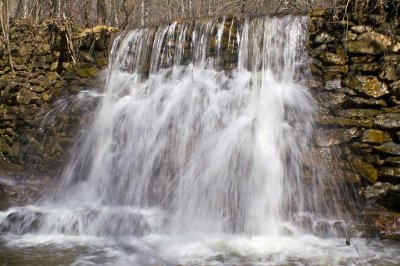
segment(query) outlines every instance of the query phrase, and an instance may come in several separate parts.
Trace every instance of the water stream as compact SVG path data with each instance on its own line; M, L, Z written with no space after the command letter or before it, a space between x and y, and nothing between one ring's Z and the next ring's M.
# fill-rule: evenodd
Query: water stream
M4 232L0 239L0 262L39 265L95 265L99 264L128 265L361 265L369 264L394 265L399 258L398 247L393 244L355 238L360 254L354 247L345 245L344 238L349 235L350 212L337 202L350 200L338 183L325 177L322 162L308 163L313 142L315 103L304 83L308 73L305 47L307 40L307 18L299 16L266 16L254 18L218 17L179 22L121 33L113 42L102 101L86 134L77 140L76 151L53 194L38 205L14 208L0 214L0 228ZM385 251L376 251L380 245L385 245Z

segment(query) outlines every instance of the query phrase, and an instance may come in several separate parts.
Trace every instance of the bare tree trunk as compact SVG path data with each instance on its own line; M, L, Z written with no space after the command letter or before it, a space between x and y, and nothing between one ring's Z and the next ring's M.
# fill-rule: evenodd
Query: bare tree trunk
M141 26L143 27L145 26L146 12L146 0L142 0L141 3Z
M59 18L61 18L62 10L62 0L54 0L54 4L53 2L54 8L54 17Z
M9 33L9 27L10 9L9 0L3 0L0 4L0 12L1 10L0 16L1 30L2 28L3 35L6 41L6 45L8 54L10 67L13 73L14 71L13 62L11 54L10 44Z
M107 18L106 7L105 0L97 0L97 23L100 24L106 24L106 16Z

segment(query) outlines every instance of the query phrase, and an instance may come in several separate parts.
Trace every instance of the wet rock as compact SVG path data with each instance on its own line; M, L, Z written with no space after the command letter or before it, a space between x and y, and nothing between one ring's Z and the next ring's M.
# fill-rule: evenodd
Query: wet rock
M346 226L341 222L335 222L332 226L333 233L335 237L344 238L348 236L347 229L346 231Z
M330 107L333 105L339 105L344 103L346 99L346 95L343 93L332 93L322 92L324 93L320 93L315 96L319 104L325 107Z
M396 213L387 213L383 215L380 215L377 219L376 218L374 223L377 228L378 228L379 232L379 237L383 239L390 239L399 241L400 239L400 214Z
M4 221L0 225L0 232L4 233L7 232L11 232L15 234L20 234L20 235L28 233L34 233L38 231L45 217L43 213L27 210L21 210L23 211L14 212L8 215Z
M396 210L400 210L400 185L395 185L387 183L376 182L373 186L368 186L361 190L361 194L367 199L372 202L379 204L388 208Z
M356 128L352 128L350 129L320 129L317 131L316 138L316 142L318 146L323 147L328 147L339 144L348 142L355 138L359 137L360 135L360 131Z
M378 114L378 110L372 109L342 109L340 110L336 110L335 113L339 116L347 118L359 118L357 117L364 118L370 118L375 116Z
M387 105L387 104L384 100L380 99L368 99L360 97L347 97L346 100L349 104L361 107L368 107L366 108L375 107L386 107Z
M380 167L378 174L383 177L396 178L400 178L400 172L400 167L382 167L381 169ZM400 181L400 179L399 179L399 183Z
M349 77L344 80L344 84L350 88L363 93L368 96L375 98L378 98L383 96L389 94L389 92L385 83L381 82L374 76L351 76L353 77Z
M337 54L325 51L319 54L319 57L323 63L334 66L343 65L346 63L346 59L343 57Z
M400 156L400 144L398 144L391 142L387 142L389 143L385 143L379 146L374 146L374 149L378 151L389 155L393 155Z
M318 221L315 226L314 231L315 229L315 234L320 237L325 238L323 237L328 237L330 232L331 227L329 223L324 221Z
M357 173L359 174L363 177L367 179L370 183L374 183L377 182L378 178L378 171L372 165L362 161L361 159L357 158L351 158L352 163Z
M377 126L382 127L380 128L391 129L400 128L400 113L387 113L383 114L377 115L375 119L374 120L374 124Z
M384 140L384 132L380 130L370 129L363 131L363 135L361 139L361 142L364 142L374 144L382 144Z
M317 119L317 123L324 125L344 126L355 127L362 127L369 128L373 126L373 124L372 120L368 119L353 119L343 118L326 115L322 115Z

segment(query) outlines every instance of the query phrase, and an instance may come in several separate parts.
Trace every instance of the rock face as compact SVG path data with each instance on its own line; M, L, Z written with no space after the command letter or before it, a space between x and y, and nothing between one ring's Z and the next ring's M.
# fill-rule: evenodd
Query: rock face
M397 212L399 211L400 157L400 34L398 30L398 17L395 10L385 9L369 9L367 2L359 1L355 5L349 1L348 17L343 17L344 10L326 10L322 12L310 12L309 43L311 58L310 69L318 83L312 89L321 111L316 123L321 129L317 130L316 144L322 148L332 150L328 153L336 154L338 163L336 167L342 169L342 176L362 190L361 196L371 204L383 207L378 214L373 214L369 220L369 225L375 228L379 235L386 238L400 239L398 234L400 222ZM349 138L346 129L358 133ZM335 16L339 18L335 23L329 19ZM338 134L329 134L334 131Z
M90 111L87 106L83 109L75 104L74 110L68 109L68 102L74 99L73 95L86 88L98 86L97 74L106 66L108 57L107 46L108 40L115 29L103 26L87 29L82 29L70 21L43 21L39 23L22 20L10 20L10 45L11 55L8 55L8 50L0 44L0 154L15 163L26 164L42 172L55 172L63 162L68 155L68 150L84 113ZM46 125L45 117L51 120L52 125ZM65 42L66 37L71 40L72 44ZM45 114L53 110L51 115Z

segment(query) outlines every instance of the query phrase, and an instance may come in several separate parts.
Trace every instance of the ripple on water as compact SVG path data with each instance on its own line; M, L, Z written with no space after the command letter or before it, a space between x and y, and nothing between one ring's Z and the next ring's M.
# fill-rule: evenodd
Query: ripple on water
M2 236L0 244L0 265L136 265L140 266L153 265L377 265L381 266L392 265L399 265L400 257L400 245L395 242L370 239L352 239L360 254L360 256L354 246L347 246L343 239L321 239L309 235L298 237L275 237L228 235L190 235L171 236L151 234L140 238L126 238L112 239L108 238L54 235L41 236L35 235L28 235L20 236L6 235Z

